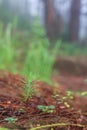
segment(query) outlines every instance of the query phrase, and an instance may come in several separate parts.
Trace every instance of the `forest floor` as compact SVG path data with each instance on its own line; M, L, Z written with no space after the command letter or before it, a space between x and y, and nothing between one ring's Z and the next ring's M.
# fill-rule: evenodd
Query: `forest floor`
M35 81L34 80L33 85L35 89L35 93L34 96L25 102L23 100L23 94L22 96L23 87L25 86L26 82L25 78L19 75L9 73L4 71L0 71L0 127L4 127L15 130L87 130L87 75L86 71L87 67L86 65L85 67L81 64L78 65L71 62L70 63L65 60L66 61L62 60L61 62L59 61L60 65L56 63L55 68L60 70L58 74L51 79L54 81L56 81L56 83L50 85L44 82L40 81ZM76 70L74 69L73 71L73 65L75 65ZM61 64L65 66L61 67Z

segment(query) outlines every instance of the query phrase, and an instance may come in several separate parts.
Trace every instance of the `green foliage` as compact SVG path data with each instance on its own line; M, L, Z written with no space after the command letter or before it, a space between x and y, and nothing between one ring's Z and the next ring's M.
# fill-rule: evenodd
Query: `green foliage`
M69 99L73 99L74 97L73 96L73 92L71 91L67 91L67 96Z
M87 55L87 48L83 47L84 48L80 47L80 45L76 43L71 43L61 42L61 43L58 53L60 56L76 56L83 55L83 56Z
M29 74L25 73L26 76L29 76L27 78L28 80L27 85L26 83L23 89L23 99L25 103L28 99L33 98L31 97L35 94L35 90L34 83L33 84L35 77L31 74L33 73L27 73Z
M50 82L50 79L53 71L53 67L55 60L59 45L60 45L60 41L57 43L56 44L52 49L48 40L45 36L44 28L43 30L40 25L37 23L35 23L34 26L36 28L32 28L32 34L33 34L31 38L31 44L29 44L28 50L26 47L27 52L25 57L24 60L23 66L24 66L22 73L23 75L27 76L28 82L26 85L25 84L23 96L25 101L29 98L32 97L32 96L35 92L33 81L36 80L42 80L48 82ZM42 37L43 35L44 37L44 38Z
M29 45L29 47L26 58L24 64L24 71L27 73L32 72L33 75L36 75L36 78L41 80L48 81L50 81L48 80L52 77L51 76L53 70L53 66L54 64L57 51L57 50L58 49L56 45L53 49L50 49L50 45L48 41L46 40L48 39L44 39L40 41L38 40L35 42ZM59 44L58 42L57 44Z
M24 30L29 30L30 28L30 21L28 17L30 16L26 16L19 14L18 17L18 28Z
M15 52L14 48L11 42L12 42L11 37L11 24L8 25L6 30L5 31L3 36L2 24L0 24L0 56L1 54L0 63L0 69L7 69L8 67L8 70L14 70L14 66Z
M60 55L62 54L65 55L65 53L70 51L73 55L73 51L75 48L76 47L72 45L72 47L70 46L62 44L60 40L56 43L53 45L51 45L45 35L45 31L38 22L34 23L33 24L32 31L28 32L23 32L16 30L17 24L17 19L16 17L13 23L14 24L8 24L7 28L4 31L3 29L3 25L4 24L0 23L0 56L1 54L0 61L0 69L8 70L14 72L20 73L27 77L28 83L24 85L23 93L24 101L28 100L27 99L32 97L35 92L34 91L35 88L34 87L33 81L36 80L42 80L48 82L50 82L50 79L53 71L53 67L57 54L60 54ZM73 98L72 94L67 97L72 98ZM63 50L65 48L66 52L65 50L63 54ZM69 48L71 47L71 49ZM59 53L61 52L61 54Z
M23 95L25 102L28 98L32 97L32 95L34 91L33 86L32 84L33 80L40 79L38 80L43 80L47 82L51 81L50 80L53 69L53 67L55 60L56 55L60 42L55 45L53 49L50 46L50 44L45 36L44 40L43 37L42 38L44 32L42 28L37 25L36 30L38 26L39 30L40 32L40 28L41 28L41 34L39 31L39 33L35 32L33 28L33 30L32 34L35 33L37 34L34 37L33 35L30 41L32 43L28 45L30 47L25 47L25 42L24 44L23 42L24 46L21 45L20 40L16 39L17 37L15 39L15 35L16 34L12 35L12 30L14 28L15 30L16 26L15 22L13 23L14 27L12 28L12 24L8 24L7 28L6 29L4 33L3 30L3 26L4 25L0 24L0 53L1 57L0 62L0 69L8 70L14 72L19 72L17 69L21 63L20 69L21 67L20 72L20 73L27 77L28 82L25 86L23 91L24 91ZM15 45L18 43L19 46L21 47L17 49ZM23 63L21 60L21 56L20 54L23 54ZM20 49L22 53L19 53ZM24 49L26 50L24 54Z
M56 43L56 44L52 49L51 46L48 40L45 35L45 30L41 27L40 22L39 24L37 20L34 24L33 22L32 32L31 39L28 49L26 49L27 51L26 56L24 60L24 64L23 67L24 65L23 73L29 74L30 73L35 76L35 79L39 80L43 80L47 82L49 82L49 80L50 80L53 69L53 66L55 61L56 55L58 51L58 49L60 42Z
M6 121L10 124L12 124L16 122L17 120L17 118L12 117L8 117L4 119Z
M55 106L54 105L48 106L38 105L37 108L43 112L49 113L53 113L55 108Z
M31 26L32 33L34 40L37 39L38 40L39 39L40 40L44 38L46 39L46 35L45 30L41 25L39 21L36 19L38 18L34 19L35 22L32 21L32 28Z

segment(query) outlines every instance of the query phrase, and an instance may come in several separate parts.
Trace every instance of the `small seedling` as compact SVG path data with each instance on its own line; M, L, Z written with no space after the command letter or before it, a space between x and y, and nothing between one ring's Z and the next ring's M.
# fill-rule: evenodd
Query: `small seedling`
M35 90L34 87L33 82L29 82L29 83L25 85L23 93L23 99L25 103L28 99L33 98L31 97L35 94Z
M48 106L38 105L38 107L37 105L38 109L44 112L49 113L53 113L55 108L55 106L54 105Z
M67 94L68 98L72 100L74 97L73 96L73 92L71 91L67 91Z
M25 71L24 74L25 76L28 75L29 79L27 79L27 81L24 86L23 89L23 94L22 92L23 100L24 102L29 101L27 100L31 98L35 95L36 91L34 82L36 79L35 75L32 74L32 72L29 73Z
M81 92L81 96L87 96L87 91L83 91L85 92Z
M7 121L9 124L14 124L17 120L17 118L12 117L8 117L3 120Z

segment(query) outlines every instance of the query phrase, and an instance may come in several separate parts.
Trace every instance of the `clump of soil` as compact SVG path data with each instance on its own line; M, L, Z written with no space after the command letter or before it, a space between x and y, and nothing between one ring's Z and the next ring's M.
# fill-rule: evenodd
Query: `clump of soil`
M5 127L10 129L19 130L39 130L37 129L43 130L43 128L46 130L51 130L52 127L53 129L54 130L87 130L87 103L85 103L87 98L74 95L74 94L67 93L67 87L63 85L50 85L44 82L38 81L34 81L34 83L33 84L36 91L33 97L28 99L26 102L23 101L22 92L25 85L27 83L25 78L20 75L17 75L6 72L1 71L0 74L0 121L0 126Z

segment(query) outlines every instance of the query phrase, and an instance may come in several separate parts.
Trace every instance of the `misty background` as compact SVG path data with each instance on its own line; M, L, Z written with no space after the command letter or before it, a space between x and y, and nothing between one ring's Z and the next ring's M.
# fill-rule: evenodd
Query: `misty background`
M34 23L36 18L45 29L47 37L51 40L49 41L55 41L59 39L60 39L71 42L77 42L85 45L87 42L87 0L0 0L0 21L2 21L3 22L5 26L9 23L13 22L15 20L17 23L18 21L18 26L19 28L23 28L30 29L33 21Z

